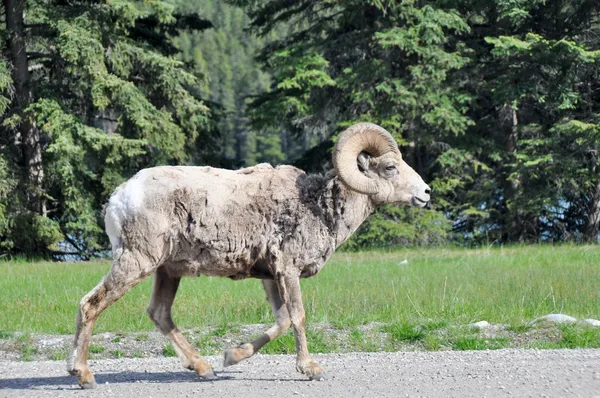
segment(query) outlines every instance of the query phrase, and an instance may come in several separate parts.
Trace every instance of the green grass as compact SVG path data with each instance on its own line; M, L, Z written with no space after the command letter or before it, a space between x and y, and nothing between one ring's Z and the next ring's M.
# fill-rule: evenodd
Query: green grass
M425 336L425 332L420 328L414 325L406 324L390 324L383 327L383 331L389 333L392 340L395 341L401 341L414 342L423 339Z
M308 348L311 353L321 353L334 352L338 351L336 344L332 339L328 338L322 333L311 329L306 329L306 335L308 343ZM295 336L291 330L268 344L261 349L261 353L268 354L296 354Z
M62 361L67 360L67 359L69 355L66 351L62 350L61 351L57 351L53 352L50 356L50 359L56 361Z
M289 332L285 334L272 341L261 349L261 352L265 354L292 354L296 352L295 343L295 339L293 333Z
M215 329L210 333L212 336L216 336L221 337L226 335L229 329L228 329L226 325L221 325Z
M101 353L105 351L105 347L100 345L94 344L90 344L88 349L89 353L96 354L97 354Z
M600 329L591 327L579 327L571 325L561 326L562 334L562 338L560 343L562 347L560 348L600 348Z
M37 348L27 345L22 348L22 360L25 361L32 361L34 356L38 352Z
M375 352L380 350L380 348L376 341L373 340L373 337L360 330L356 328L351 328L349 336L349 342L352 348L352 351L367 352Z
M144 353L140 351L135 351L132 355L133 358L145 358L147 355Z
M600 328L587 326L573 325L559 325L559 338L549 339L539 339L533 342L529 346L530 348L551 349L574 348L600 348Z
M509 331L517 333L524 333L532 329L532 326L528 324L515 324L507 326L507 330Z
M139 333L135 338L136 341L147 341L149 337L148 334L144 333Z
M32 337L28 332L17 337L15 343L16 341L17 348L21 354L21 360L26 361L31 361L34 359L34 355L39 351L34 346Z
M426 333L419 339L424 340L429 334L427 325L462 325L481 320L521 326L537 316L560 312L579 318L600 318L600 295L597 290L600 277L600 249L597 245L579 246L552 246L551 245L484 249L409 249L391 252L337 253L317 276L302 281L304 301L308 323L325 322L346 329L373 322L399 326L397 338L412 340L411 333ZM0 263L0 338L8 338L14 332L72 334L78 302L107 273L109 262L70 263L30 262L22 260ZM259 280L232 281L222 278L199 277L183 279L173 310L174 318L181 329L215 327L214 336L224 334L223 326L259 323L272 324L273 318ZM101 316L95 327L95 332L144 332L156 329L145 313L153 283L148 279L128 293ZM402 331L399 325L417 325L418 329ZM408 264L399 264L406 257ZM429 343L435 346L434 338Z
M177 355L176 351L175 350L171 344L168 344L164 346L163 351L163 356L168 357L176 357Z
M428 334L424 337L423 342L424 349L425 349L429 351L437 351L441 349L444 345L444 341L438 336L435 334Z
M111 353L112 357L116 359L122 358L126 355L120 350L112 350Z
M455 350L489 350L505 348L509 346L509 341L505 338L495 338L473 337L460 337L455 340L452 344L452 348Z
M193 345L201 351L205 355L216 355L222 353L222 348L219 344L215 342L213 336L207 335L195 341L194 341ZM232 347L235 344L231 344Z

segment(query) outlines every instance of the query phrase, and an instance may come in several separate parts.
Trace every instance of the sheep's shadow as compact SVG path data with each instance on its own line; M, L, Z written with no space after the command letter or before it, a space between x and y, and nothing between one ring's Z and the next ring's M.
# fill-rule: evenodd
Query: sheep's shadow
M230 375L236 373L243 373L239 371L223 371L217 373L217 379L207 380L199 378L194 372L181 372L130 372L108 373L100 373L95 375L96 381L100 386L104 384L151 383L182 383L186 382L193 383L205 383L220 382L230 380L245 380L290 382L307 381L306 379L283 379L275 377L267 379L265 378L238 378ZM0 379L0 390L79 390L80 388L76 383L76 378L72 376L66 376L43 377L36 377Z

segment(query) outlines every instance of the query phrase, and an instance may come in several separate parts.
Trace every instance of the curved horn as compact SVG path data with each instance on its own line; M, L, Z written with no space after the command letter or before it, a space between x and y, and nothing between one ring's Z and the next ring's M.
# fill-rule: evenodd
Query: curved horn
M341 181L350 188L361 193L371 195L378 193L379 189L377 181L369 178L362 174L358 168L357 157L363 151L369 153L372 157L377 157L389 152L399 152L397 144L391 135L383 128L375 124L369 123L357 123L344 131L340 136L333 150L333 165Z

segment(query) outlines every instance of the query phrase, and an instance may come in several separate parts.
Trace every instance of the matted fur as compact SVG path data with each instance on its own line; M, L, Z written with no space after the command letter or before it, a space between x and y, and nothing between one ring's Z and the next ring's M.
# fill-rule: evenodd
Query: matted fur
M316 275L331 255L379 205L387 203L404 203L422 207L429 201L430 188L404 161L385 130L377 127L378 137L384 135L389 151L377 157L360 152L353 173L361 173L360 181L369 180L369 194L348 187L362 185L341 180L335 170L325 175L309 175L292 166L273 167L265 164L234 171L208 167L164 166L142 170L114 192L104 210L106 229L113 249L113 264L109 273L80 303L74 347L69 363L69 372L79 377L80 386L87 388L95 386L94 378L87 366L88 347L94 323L102 312L134 286L149 276L155 274L153 292L147 312L160 331L168 337L185 366L205 378L215 377L211 367L206 363L178 330L171 317L171 309L181 277L205 275L236 279L253 278L261 279L277 322L257 339L225 351L224 365L229 366L253 355L263 346L293 326L296 339L298 370L313 379L323 378L323 369L309 357L305 332L305 316L300 289L299 278ZM350 133L360 135L360 140L348 140L357 154L357 142L364 141L370 145L369 130L375 128L370 124L358 124L349 129Z
M105 216L106 229L115 250L120 250L122 246L139 248L155 261L162 263L169 275L173 277L205 275L242 279L248 277L273 278L274 256L285 256L286 267L292 266L305 276L316 274L338 245L339 247L374 209L369 197L352 192L333 178L307 174L291 166L274 167L262 164L254 167L234 171L205 167L160 167L144 170L118 189L110 199Z

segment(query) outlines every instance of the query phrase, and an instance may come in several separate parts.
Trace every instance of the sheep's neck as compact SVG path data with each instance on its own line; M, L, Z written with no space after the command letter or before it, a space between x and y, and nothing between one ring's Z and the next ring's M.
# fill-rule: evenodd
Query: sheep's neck
M331 185L331 209L334 221L333 226L333 232L337 248L351 236L359 227L373 212L375 208L369 196L352 191L343 184L339 180L335 179Z

